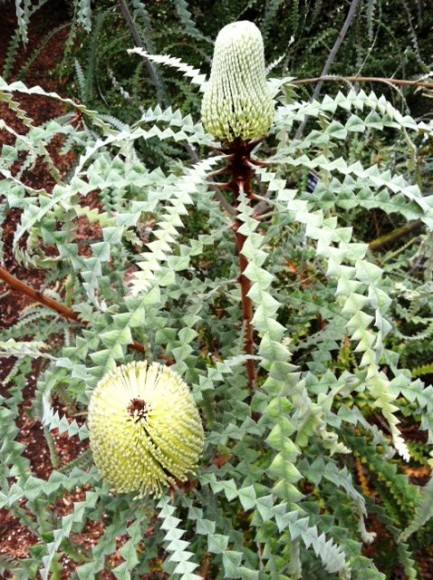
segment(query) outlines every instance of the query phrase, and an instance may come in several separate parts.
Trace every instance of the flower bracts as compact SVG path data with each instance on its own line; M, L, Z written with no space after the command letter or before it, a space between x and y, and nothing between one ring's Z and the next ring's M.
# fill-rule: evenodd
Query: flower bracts
M259 29L250 21L238 21L225 26L219 33L216 39L210 79L205 88L202 105L202 121L205 129L218 140L230 143L239 138L243 141L249 141L265 136L274 118L274 107L266 80L263 41Z
M200 417L189 388L179 375L167 368L156 363L149 365L144 361L121 366L114 372L107 375L100 380L91 397L88 419L91 447L95 463L101 475L117 493L137 492L139 498L146 493L161 494L163 487L179 480L187 480L187 474L195 468L203 447L204 436Z

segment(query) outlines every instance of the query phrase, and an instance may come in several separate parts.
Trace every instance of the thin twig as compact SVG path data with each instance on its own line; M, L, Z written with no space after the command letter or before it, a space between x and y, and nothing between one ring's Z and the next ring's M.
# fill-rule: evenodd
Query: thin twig
M377 251L398 240L408 234L412 232L417 231L425 224L420 220L415 220L404 225L374 240L369 243L369 249L373 251Z
M118 0L118 4L120 11L130 30L135 45L140 48L146 49L145 45L135 24L127 4L124 0ZM152 62L148 59L144 58L145 65L152 83L156 87L158 104L163 105L167 105L167 100L164 89L160 81L156 70Z
M301 79L291 81L291 84L299 86L307 84L313 84L319 81L326 82L344 81L356 83L359 82L379 82L394 85L413 87L426 88L433 89L433 82L418 81L381 77L359 76L352 76L330 75L329 76L325 76Z
M32 288L11 274L4 268L0 266L0 280L2 280L14 290L49 308L57 313L64 318L78 323L83 326L87 326L86 322L79 319L78 314L66 306ZM134 341L128 346L141 353L145 353L144 347L136 341Z
M320 94L323 83L321 78L327 75L334 60L339 50L351 24L355 16L361 0L352 0L347 16L335 42L328 56L318 81L315 88L311 100L317 99ZM296 132L295 139L299 139L303 132L308 119L306 116Z
M326 77L328 74L331 66L338 52L352 22L354 19L361 0L352 0L346 19L332 48L329 54L322 71L320 77ZM320 94L323 83L324 82L319 79L313 93L312 100L316 99Z

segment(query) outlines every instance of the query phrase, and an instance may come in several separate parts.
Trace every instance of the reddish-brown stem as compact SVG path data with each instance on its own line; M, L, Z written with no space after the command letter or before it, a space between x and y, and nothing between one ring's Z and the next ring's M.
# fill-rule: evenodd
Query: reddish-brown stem
M2 280L14 290L19 292L27 296L33 300L53 310L66 319L77 322L83 326L88 325L83 321L79 320L78 314L66 306L32 288L11 274L4 268L0 266L0 280ZM144 347L136 341L134 341L128 346L141 353L145 353Z
M78 315L67 307L59 303L55 300L44 295L40 292L30 287L20 280L12 275L4 268L0 266L0 278L9 285L12 289L21 293L55 311L63 317L72 320L79 322Z
M253 307L252 302L248 295L251 288L251 281L245 276L245 272L248 266L248 261L242 252L246 237L239 230L242 224L241 220L236 216L232 227L236 241L236 249L239 260L240 274L238 278L241 292L242 318L242 329L244 337L244 353L252 357L254 353L254 335L252 323L253 313ZM231 144L228 151L231 155L230 161L228 167L231 173L232 178L228 185L233 193L236 200L235 207L238 205L238 198L241 192L252 201L253 197L251 186L251 179L254 172L250 157L251 151L257 143L246 143L238 141ZM254 360L250 358L246 362L246 370L249 389L254 391L257 381L257 374Z
M433 89L433 85L431 82L415 81L400 79L377 77L347 76L331 75L333 76L325 76L302 79L296 79L292 81L292 84L297 85L302 85L320 82L333 82L344 81L356 83L357 82L373 82L371 83L379 82L392 85L413 87L418 88L424 88Z

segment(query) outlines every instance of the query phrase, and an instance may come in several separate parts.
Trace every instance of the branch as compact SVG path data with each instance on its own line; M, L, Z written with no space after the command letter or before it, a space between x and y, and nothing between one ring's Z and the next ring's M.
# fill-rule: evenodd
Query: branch
M328 75L330 68L338 52L352 22L356 14L356 12L361 0L352 0L347 16L333 47L330 52L324 66L312 96L312 100L316 99L320 94L323 82L320 78Z
M0 266L0 278L10 286L14 290L29 297L33 300L55 311L63 317L67 319L82 323L79 319L77 313L53 299L44 295L40 292L30 287L20 280L12 275L4 268Z
M136 46L145 49L145 45L135 24L125 0L118 0L118 4L120 11L128 26ZM159 79L155 68L152 62L148 59L144 58L145 65L151 80L157 91L157 100L159 105L166 105L167 101L163 87Z
M2 280L14 290L49 308L68 320L77 322L83 326L88 326L85 322L80 320L77 313L70 309L66 306L32 288L11 274L4 268L0 266L0 280ZM136 341L134 341L128 346L141 353L145 353L144 347Z
M398 240L403 237L409 233L419 230L424 224L421 220L415 220L417 221L410 222L401 227L397 228L389 233L374 240L369 243L369 249L373 251L377 251L390 244Z
M340 48L343 41L354 18L359 4L360 4L361 0L352 0L349 10L344 23L332 48L329 54L315 88L312 96L311 101L317 99L321 91L323 84L321 77L325 77L328 73L333 62ZM300 138L307 123L309 117L305 117L298 129L295 136L295 140Z
M302 79L292 81L291 84L298 86L316 83L319 81L325 82L332 81L360 82L379 82L394 85L425 88L433 89L433 82L415 81L382 77L347 76L333 75L326 76Z

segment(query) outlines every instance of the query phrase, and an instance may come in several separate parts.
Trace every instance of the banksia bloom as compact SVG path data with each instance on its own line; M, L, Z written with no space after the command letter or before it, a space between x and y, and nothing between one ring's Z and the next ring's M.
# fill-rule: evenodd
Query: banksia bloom
M160 495L164 486L175 484L175 480L187 480L187 474L193 470L202 451L204 438L203 430L198 410L188 387L178 374L166 367L156 363L149 365L145 362L134 362L120 367L100 380L91 396L88 417L91 448L96 466L100 474L117 493L136 492L139 498L148 492Z
M216 40L210 78L205 87L201 111L204 128L218 140L232 142L237 138L246 141L254 140L264 136L268 132L274 116L274 107L266 80L263 41L259 29L250 21L238 21L225 26L219 33Z

